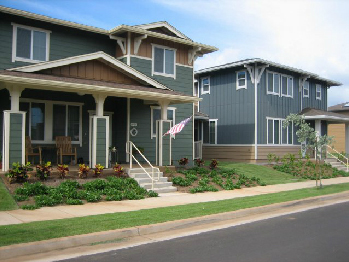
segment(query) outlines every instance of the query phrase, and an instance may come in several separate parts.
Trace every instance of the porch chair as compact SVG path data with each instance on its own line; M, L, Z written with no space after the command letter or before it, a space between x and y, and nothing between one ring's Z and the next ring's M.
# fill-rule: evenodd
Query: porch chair
M75 165L77 162L77 154L76 147L73 148L71 142L71 137L67 136L56 136L56 140L57 158L57 163L63 164L63 156L71 156L71 161L72 163L72 158L74 155ZM59 161L60 159L60 163Z
M35 157L38 156L39 156L39 163L43 162L42 161L41 151L42 151L41 147L33 147L31 142L31 138L28 136L26 136L25 139L25 153L26 163L29 162L29 156L33 157L33 162L34 164ZM36 151L36 148L38 152L33 152Z

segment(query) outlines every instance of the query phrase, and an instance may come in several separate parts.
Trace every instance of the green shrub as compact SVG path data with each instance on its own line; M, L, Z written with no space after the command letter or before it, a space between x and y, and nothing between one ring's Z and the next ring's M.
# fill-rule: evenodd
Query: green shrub
M35 205L25 205L21 206L22 209L27 210L34 210L40 208L39 206Z
M87 193L86 191L86 198L87 202L97 202L101 200L101 196L100 194L96 192L92 192L88 191Z
M33 184L29 184L28 182L25 182L21 188L17 188L15 191L16 194L21 195L33 196L38 195L42 195L47 194L49 188L40 182L37 182Z
M83 204L82 200L78 199L67 198L65 202L66 204L71 205L83 205Z
M94 181L88 182L82 185L82 186L85 190L90 191L103 190L108 185L107 181L106 181L102 179L95 179Z
M56 195L55 196L43 195L39 195L34 197L36 205L36 206L40 207L47 206L54 206L59 204L63 202L63 198Z
M28 200L30 198L26 195L13 195L13 197L15 200L15 201L19 202Z
M151 190L149 190L147 194L149 197L158 197L158 193Z

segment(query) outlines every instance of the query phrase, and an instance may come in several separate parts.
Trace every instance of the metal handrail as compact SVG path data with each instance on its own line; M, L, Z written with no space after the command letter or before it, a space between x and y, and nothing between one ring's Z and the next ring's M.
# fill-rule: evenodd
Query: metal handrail
M328 145L327 146L328 148L334 151L341 156L346 160L346 163L345 163L338 157L327 151L327 154L331 155L333 157L343 164L344 165L345 165L347 169L347 173L349 170L349 159L345 156L333 148Z
M158 174L158 179L156 180L154 178L154 168L144 155L141 152L134 144L132 141L127 141L126 144L126 153L130 155L130 171L132 168L132 160L133 158L140 167L149 177L152 181L152 191L154 188L154 181L158 181L159 181L160 177L159 171ZM138 152L151 168L151 176L145 169L139 162L135 157L132 152L132 148L135 148Z

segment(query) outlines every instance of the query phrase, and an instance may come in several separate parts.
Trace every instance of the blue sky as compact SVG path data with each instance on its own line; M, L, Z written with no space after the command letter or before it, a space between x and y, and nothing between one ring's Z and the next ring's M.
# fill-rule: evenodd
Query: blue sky
M135 25L157 21L167 21L195 41L219 47L219 51L198 59L196 63L196 69L217 65L248 58L262 58L315 73L323 77L342 82L344 86L331 88L328 93L328 106L344 102L349 102L349 32L349 22L347 18L347 10L349 10L349 1L341 0L207 0L113 0L11 0L0 0L0 5L28 11L53 17L103 28L110 29L121 24Z

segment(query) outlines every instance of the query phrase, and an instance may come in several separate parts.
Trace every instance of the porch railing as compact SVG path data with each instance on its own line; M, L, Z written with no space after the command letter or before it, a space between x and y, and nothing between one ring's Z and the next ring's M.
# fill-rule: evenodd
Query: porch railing
M338 161L342 163L342 164L346 166L346 172L348 172L349 170L349 159L344 155L328 145L327 144L327 148L329 148L329 149L334 151L335 153L336 154L332 153L330 153L327 149L327 154L334 158Z
M160 177L159 179L160 175L158 171L157 173L158 173L157 179L155 179L154 174L154 168L144 155L141 152L133 143L132 141L128 141L127 143L126 141L126 153L129 154L130 158L130 170L132 169L133 163L133 159L147 175L151 180L152 182L152 191L154 188L154 181L159 181ZM140 163L133 154L133 149L135 149L139 154L147 163L150 167L151 168L151 172L149 173Z
M194 159L202 159L202 149L203 141L195 141L194 144Z

